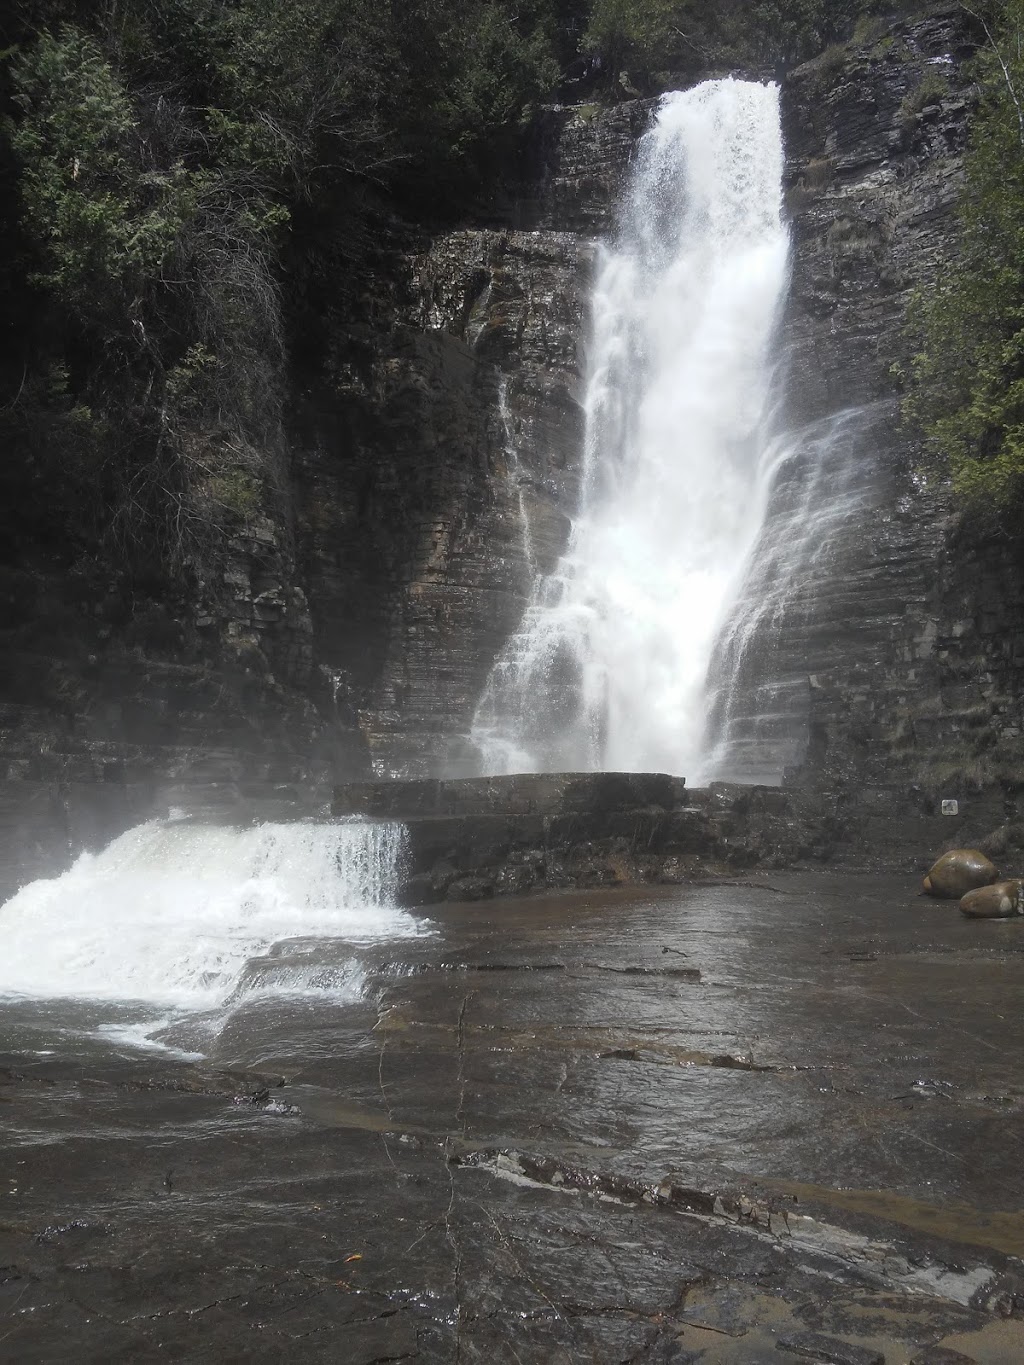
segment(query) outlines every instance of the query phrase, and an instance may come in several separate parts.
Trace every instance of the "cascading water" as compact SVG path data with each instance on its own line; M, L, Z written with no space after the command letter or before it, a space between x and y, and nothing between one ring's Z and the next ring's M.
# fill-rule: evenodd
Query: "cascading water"
M523 621L495 664L476 713L471 736L487 773L546 770L660 770L694 777L702 767L707 668L762 525L769 491L761 475L773 398L773 339L787 280L788 237L781 218L782 148L777 87L728 79L663 97L655 124L641 142L615 245L603 253L594 285L581 505L566 553L554 572L536 580Z
M155 820L130 830L97 855L83 854L63 876L26 885L1 908L0 996L61 997L84 1000L145 1002L178 1011L211 1010L237 999L244 990L246 964L284 939L342 939L357 942L419 933L416 920L395 908L393 899L404 828L394 824L268 823L245 829L204 825L182 820ZM355 994L358 974L353 958L328 980L312 955L306 972L292 962L286 975L262 973L258 987L284 993Z
M829 650L834 641L837 615L831 600L845 591L852 562L850 541L856 546L871 503L877 503L879 491L871 427L892 415L890 405L884 402L841 411L802 428L782 432L768 445L761 475L770 497L769 512L728 621L719 634L708 680L708 767L717 776L733 780L773 784L781 782L787 766L798 766L804 757L808 737L806 719L809 674L829 666ZM848 617L848 604L839 603L839 618Z

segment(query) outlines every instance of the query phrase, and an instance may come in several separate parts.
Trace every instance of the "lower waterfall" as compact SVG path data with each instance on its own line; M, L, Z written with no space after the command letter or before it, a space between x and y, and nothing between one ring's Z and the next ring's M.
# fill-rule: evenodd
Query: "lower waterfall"
M142 1002L178 1011L215 1009L236 1000L248 987L279 992L352 995L358 970L351 959L330 977L311 955L306 969L290 955L286 971L246 977L246 964L284 939L343 939L357 943L419 933L416 920L393 906L404 828L392 823L267 823L244 829L206 825L184 820L154 820L127 831L98 854L83 853L63 875L27 884L0 909L4 948L0 958L0 996Z
M654 125L640 142L614 245L602 252L593 288L585 402L586 433L580 506L566 553L552 573L537 578L523 620L494 665L477 709L471 733L484 773L572 770L661 771L698 778L704 765L707 673L720 631L728 619L764 520L771 485L764 476L776 390L773 344L788 277L788 235L781 218L783 158L777 86L725 79L662 97Z

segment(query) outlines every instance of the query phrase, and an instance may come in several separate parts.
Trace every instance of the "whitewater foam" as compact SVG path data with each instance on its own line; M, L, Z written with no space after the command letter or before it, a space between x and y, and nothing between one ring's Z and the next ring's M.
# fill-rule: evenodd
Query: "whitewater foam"
M773 344L788 276L788 235L781 218L783 157L777 86L726 79L662 97L654 127L642 138L613 248L603 252L594 285L586 394L586 433L581 503L566 553L552 574L538 576L522 623L492 669L471 729L484 772L583 770L654 770L696 776L703 756L706 678L717 634L727 619L765 515L767 493L760 475L775 394Z
M404 833L402 825L387 823L266 823L243 829L156 819L128 831L98 854L83 854L64 875L26 885L0 909L0 995L144 1003L178 1011L209 1011L265 991L281 995L307 994L336 1000L357 998L363 981L357 959L329 968L319 966L312 952L278 971L248 972L248 965L284 939L343 940L354 945L422 933L420 924L393 904Z

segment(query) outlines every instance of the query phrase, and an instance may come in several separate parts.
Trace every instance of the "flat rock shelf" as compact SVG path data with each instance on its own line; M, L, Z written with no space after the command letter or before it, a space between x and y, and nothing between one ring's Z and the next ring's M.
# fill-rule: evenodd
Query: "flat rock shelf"
M1024 922L969 924L954 907L916 899L916 878L783 870L730 885L620 889L430 908L422 936L360 948L366 988L349 1004L242 1000L198 1059L125 1048L80 1031L54 1049L52 1011L3 1006L0 1259L0 1355L6 1362L318 1361L598 1365L757 1365L803 1359L895 1365L965 1359L981 1365L1017 1365L1024 1356L1024 1188L1020 1156L1024 1127Z
M332 810L337 819L401 820L409 833L399 898L405 906L425 906L445 900L470 901L534 892L621 886L670 885L734 875L744 870L826 864L863 869L926 869L941 850L981 839L1008 818L997 797L980 795L961 802L956 818L942 817L938 801L917 788L900 785L850 788L827 793L796 788L719 783L693 790L680 778L665 774L612 773L524 774L475 778L359 782L336 787Z

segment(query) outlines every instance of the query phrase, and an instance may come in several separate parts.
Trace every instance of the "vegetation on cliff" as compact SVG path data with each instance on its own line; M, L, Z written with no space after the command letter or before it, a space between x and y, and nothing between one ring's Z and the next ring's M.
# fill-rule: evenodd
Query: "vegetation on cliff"
M7 302L0 331L0 509L5 553L11 563L40 554L154 586L185 582L191 602L217 591L225 545L240 528L285 504L283 420L288 358L326 355L359 307L360 285L379 265L379 249L398 219L433 220L472 207L496 173L506 176L534 108L567 78L621 95L621 70L650 90L667 69L699 75L714 64L780 62L815 48L867 7L852 0L758 0L753 6L730 0L407 0L126 0L15 0L0 21L0 286Z
M373 206L389 194L410 197L471 182L557 75L550 4L514 5L503 0L427 0L393 8L364 0L189 0L160 4L121 0L95 7L70 0L25 0L5 22L5 141L0 157L6 215L0 223L0 264L8 306L0 359L0 436L10 454L0 475L0 499L11 513L4 538L9 552L50 545L70 559L99 552L138 573L154 570L208 579L225 536L278 496L283 363L287 348L289 270L313 290L311 207L330 222L334 258L356 258L372 231ZM307 238L296 252L295 222L302 222Z
M911 311L909 331L914 354L906 370L905 413L922 432L933 465L950 473L955 491L969 504L1005 507L1024 498L1024 0L998 0L982 8L963 6L979 20L985 39L976 64L981 97L974 119L959 210L959 237L934 286L918 294Z
M672 73L726 69L737 66L778 67L810 56L838 38L848 35L856 22L886 6L876 0L755 0L751 3L729 0L709 4L694 0L592 0L583 37L583 49L599 56L613 80L624 65L633 80L662 86Z

